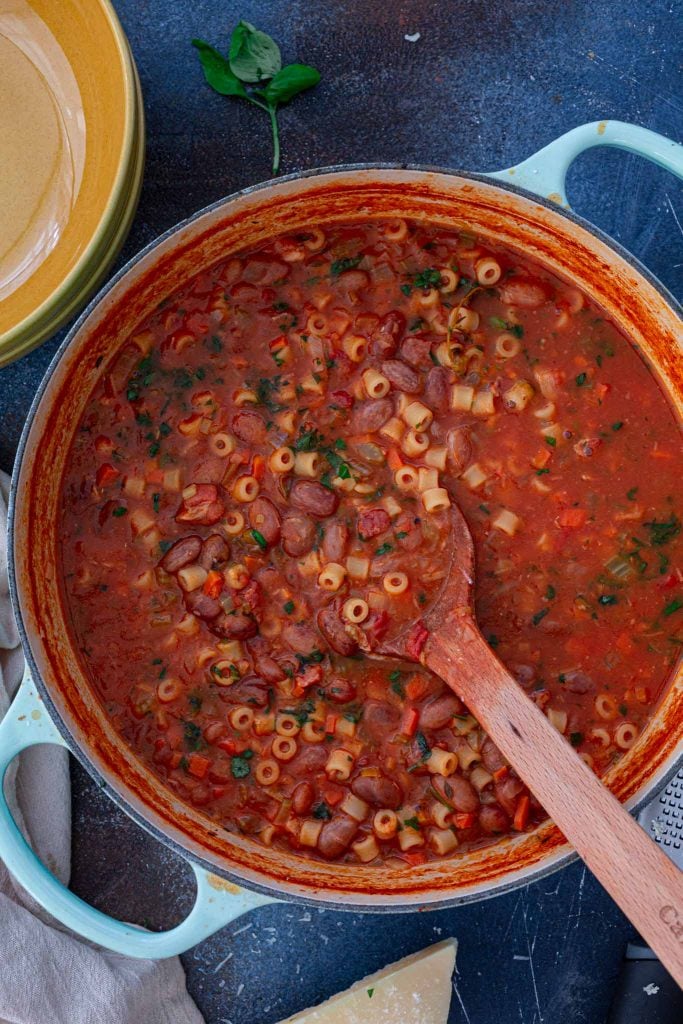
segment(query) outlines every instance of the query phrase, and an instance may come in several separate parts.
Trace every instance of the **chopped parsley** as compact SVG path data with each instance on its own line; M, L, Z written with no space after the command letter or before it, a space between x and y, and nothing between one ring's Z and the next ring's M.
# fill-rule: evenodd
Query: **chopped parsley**
M375 555L380 556L387 554L393 550L393 545L389 544L390 543L384 542L377 550L376 548Z
M586 385L588 380L588 376L584 371L575 378L575 382L578 387L582 387Z
M327 804L324 801L314 807L311 813L313 817L319 820L331 820L332 814Z
M507 331L520 340L524 334L524 327L520 324L515 324L505 320L503 318L494 316L489 318L490 323L495 327Z
M230 761L231 773L234 779L240 779L245 778L250 775L251 767L249 762L253 755L253 750L247 749L239 755L233 756Z
M119 518L127 514L128 509L124 506L118 506L112 510L112 516Z
M184 721L184 740L187 747L192 750L196 751L200 749L202 745L202 737L201 728L194 722Z
M293 445L294 450L298 452L309 452L317 450L321 445L324 439L322 435L314 428L307 430L302 430Z
M549 608L543 608L532 616L532 624L535 626L539 625L542 620L549 614Z
M617 596L613 594L604 594L599 596L598 601L600 605L606 606L615 605L617 602Z
M574 747L578 747L583 741L584 737L583 733L579 732L572 732L569 737L571 745Z
M284 612L289 615L293 613L295 609L295 605L292 600L288 600L283 606Z
M670 616L683 607L683 601L677 598L675 598L665 607L662 614L666 617Z
M681 521L673 514L670 519L661 521L655 520L644 523L644 525L650 532L650 544L660 546L667 543L680 533L681 527Z
M417 831L421 830L420 829L420 823L416 815L410 818L404 819L403 823L404 827L412 828Z
M346 271L354 269L359 266L363 258L362 254L354 257L349 257L343 258L333 261L330 267L330 276L334 279Z
M266 540L262 533L256 529L252 529L251 532L253 538L258 545L262 550L266 550L268 545Z
M440 270L433 268L428 268L412 275L412 284L414 288L427 290L441 287L442 283L442 276Z
M545 439L547 444L551 446L552 447L556 447L556 438L555 438L551 436L546 436Z

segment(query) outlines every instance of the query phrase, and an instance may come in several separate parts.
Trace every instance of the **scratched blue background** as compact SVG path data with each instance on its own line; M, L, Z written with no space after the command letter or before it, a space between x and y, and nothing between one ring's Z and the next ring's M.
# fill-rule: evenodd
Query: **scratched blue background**
M183 217L227 193L269 176L270 151L267 126L255 110L212 94L204 87L189 39L196 34L220 43L241 15L270 32L280 41L285 59L311 62L323 72L322 84L282 113L283 171L365 159L409 161L480 170L509 166L577 123L605 118L632 120L680 140L683 135L681 9L670 2L575 0L571 2L453 3L446 0L317 0L241 0L115 0L140 69L148 124L148 158L142 201L124 259ZM190 989L210 1024L268 1024L327 996L394 959L451 934L460 939L451 1021L461 1024L603 1024L630 926L586 869L577 865L510 895L449 912L377 917L320 912L294 906L263 909L231 926L183 957ZM115 810L78 767L74 767L74 889L96 905L122 918L162 928L181 918L192 898L186 867ZM635 253L679 298L683 298L683 187L675 179L638 158L603 149L580 157L570 174L569 194L575 208ZM60 337L0 374L0 466L9 470L29 402ZM417 32L422 36L413 44L403 37Z

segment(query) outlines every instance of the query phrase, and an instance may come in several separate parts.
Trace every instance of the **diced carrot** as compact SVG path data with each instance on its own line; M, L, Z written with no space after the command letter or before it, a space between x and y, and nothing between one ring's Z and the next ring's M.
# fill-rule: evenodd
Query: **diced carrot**
M419 866L426 863L427 857L425 853L421 851L414 851L410 852L407 852L402 855L404 860L412 866Z
M458 828L463 829L471 827L475 824L477 817L475 812L462 813L458 812L453 815L453 821L457 829Z
M425 694L429 687L429 682L425 677L415 673L405 685L405 691L408 698L415 701L421 699Z
M180 751L174 751L170 758L169 765L172 769L178 768L182 760L183 756Z
M497 769L493 773L493 777L495 781L500 781L508 776L510 769L508 765L504 765Z
M403 736L410 737L414 736L417 730L417 726L419 721L419 711L415 708L411 707L406 709L403 715L400 732Z
M403 463L397 449L393 448L389 448L386 456L387 466L394 471L400 469Z
M610 384L600 383L594 387L594 392L598 399L602 399L609 393L610 389Z
M110 464L106 463L99 466L96 472L96 483L98 487L104 487L109 485L115 481L120 475L120 471Z
M587 516L586 510L581 508L569 508L561 511L556 519L556 523L559 527L573 529L580 528L585 524Z
M218 741L217 746L222 750L229 754L234 755L237 751L237 745L234 739L227 738L223 738Z
M263 480L265 473L265 460L263 456L259 455L254 455L252 462L252 475L259 481Z
M338 718L337 714L328 713L325 720L325 733L331 735L335 733L336 726Z
M324 784L321 788L321 792L324 800L328 805L334 807L343 799L344 794L344 790L340 787L329 784Z
M204 593L208 596L214 599L217 599L222 591L224 582L222 573L212 569L208 574L202 588Z
M657 443L652 447L651 456L654 458L669 460L675 457L674 456L673 452L659 447Z
M526 793L519 797L516 807L513 822L514 829L518 831L523 831L528 823L530 808L530 798Z
M203 779L211 763L209 759L193 752L188 759L188 771L194 778Z
M532 466L536 468L544 468L550 460L551 456L551 451L547 448L546 449L538 451L531 461Z

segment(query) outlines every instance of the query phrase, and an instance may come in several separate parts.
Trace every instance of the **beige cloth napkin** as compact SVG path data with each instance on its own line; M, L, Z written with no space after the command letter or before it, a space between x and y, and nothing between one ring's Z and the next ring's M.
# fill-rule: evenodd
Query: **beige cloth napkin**
M184 973L178 958L162 961L136 960L98 949L57 925L12 878L0 861L0 1024L202 1024L202 1018L187 992ZM70 794L68 756L63 747L35 747L23 753L8 773L6 788L15 819L43 862L66 884L70 873ZM7 568L7 477L0 473L0 718L4 714L23 674L23 659L8 593Z

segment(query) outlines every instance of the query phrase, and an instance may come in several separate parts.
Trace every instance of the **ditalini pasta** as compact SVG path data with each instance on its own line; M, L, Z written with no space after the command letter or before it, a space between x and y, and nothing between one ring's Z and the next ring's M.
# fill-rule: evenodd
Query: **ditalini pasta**
M203 270L158 307L113 356L75 435L62 488L63 595L87 672L115 729L173 793L227 830L264 845L365 867L411 868L538 825L544 812L456 695L419 665L429 611L449 571L449 510L457 502L472 529L477 558L476 611L484 636L555 727L598 774L635 748L683 643L680 504L683 477L678 427L657 382L617 327L586 297L543 267L486 238L401 219L306 228ZM412 664L372 658L381 641L409 629Z

